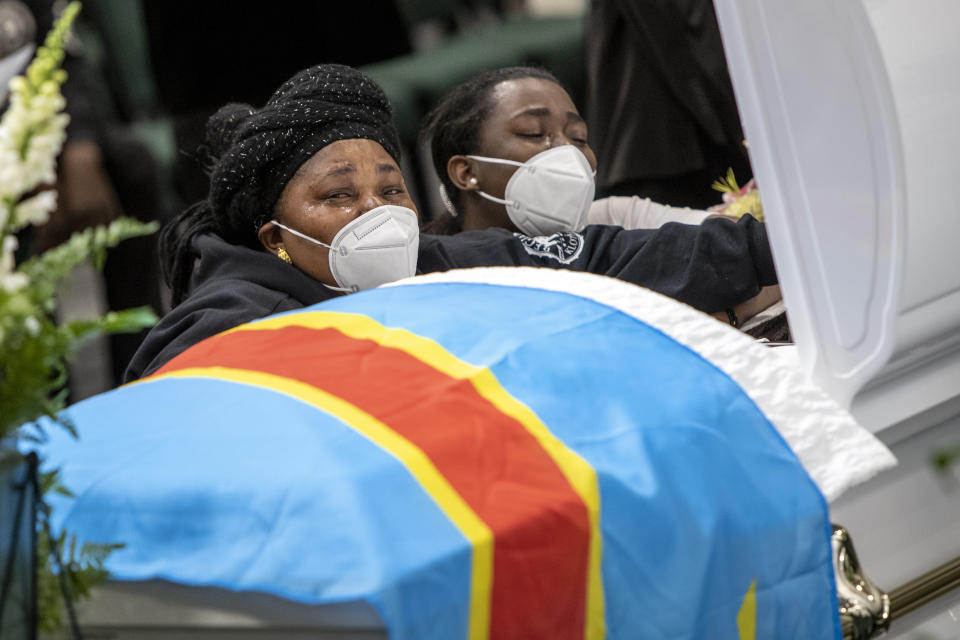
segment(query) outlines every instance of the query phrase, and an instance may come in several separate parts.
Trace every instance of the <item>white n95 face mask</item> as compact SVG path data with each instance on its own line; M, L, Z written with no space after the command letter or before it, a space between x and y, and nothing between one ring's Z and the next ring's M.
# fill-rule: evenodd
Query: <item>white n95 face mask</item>
M479 196L504 205L511 220L523 233L531 236L546 235L568 231L579 231L583 226L595 193L594 172L584 154L574 145L563 145L545 150L522 163L510 160L470 155L466 157L485 162L518 166L518 168L508 181L503 200L478 190Z
M274 224L298 237L329 249L329 263L331 272L339 287L327 286L337 291L352 292L368 289L414 275L416 271L419 243L419 229L416 214L408 208L395 205L381 205L359 216L340 229L329 245L288 227L274 220Z

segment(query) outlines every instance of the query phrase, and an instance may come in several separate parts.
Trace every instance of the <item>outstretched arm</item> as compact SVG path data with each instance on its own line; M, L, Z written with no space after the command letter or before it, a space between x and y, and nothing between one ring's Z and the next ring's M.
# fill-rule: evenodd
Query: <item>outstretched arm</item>
M760 293L762 287L777 284L777 278L764 225L748 215L737 222L720 218L707 220L696 226L669 223L656 230L617 230L612 233L604 227L588 227L584 232L585 239L592 248L585 270L610 275L657 291L709 313L721 312L745 302Z
M658 229L627 230L601 225L589 226L580 233L562 233L541 237L529 237L499 229L462 233L447 237L422 235L418 268L421 273L480 266L529 266L570 269L608 275L660 292L709 313L725 311L757 295L763 287L777 282L764 225L746 215L739 223L724 219L710 219L699 225L667 224Z

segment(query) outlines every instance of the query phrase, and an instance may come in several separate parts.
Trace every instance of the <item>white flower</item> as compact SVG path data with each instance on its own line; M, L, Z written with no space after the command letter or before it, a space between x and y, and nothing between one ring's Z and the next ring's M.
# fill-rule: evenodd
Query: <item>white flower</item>
M19 245L17 237L10 235L5 236L0 244L0 266L7 264L8 259L12 270L13 260L13 253L15 252Z
M14 236L6 236L0 244L0 288L12 293L28 283L25 275L20 273L15 272L14 253L18 245L17 240Z
M50 189L39 193L19 203L15 207L15 228L19 228L26 225L44 224L48 219L51 212L56 208L57 194L55 190Z
M0 153L0 197L16 201L22 194L26 192L27 176L25 169L14 153Z
M12 293L27 285L29 281L26 275L15 271L14 253L18 245L17 239L13 235L4 237L2 243L0 243L0 288Z
M12 293L19 290L27 285L29 281L26 275L18 272L6 274L0 274L0 287L9 293Z
M11 83L10 103L0 122L0 196L16 201L23 195L40 185L53 183L55 179L56 159L64 143L69 116L63 113L65 102L56 83L48 81L42 85L39 93L31 95L25 81Z
M27 331L30 335L35 337L39 334L41 327L39 322L36 317L32 316L27 316L24 320L24 326Z

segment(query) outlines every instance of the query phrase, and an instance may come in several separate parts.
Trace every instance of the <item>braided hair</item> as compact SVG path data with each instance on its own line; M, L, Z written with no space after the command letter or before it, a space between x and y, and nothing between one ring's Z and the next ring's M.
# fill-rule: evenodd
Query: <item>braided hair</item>
M160 248L165 280L172 290L172 301L175 306L186 297L197 253L193 242L198 235L214 233L230 243L261 250L257 231L271 218L274 207L286 185L301 166L323 147L340 140L361 138L376 141L400 164L401 148L389 101L381 88L361 71L343 65L321 64L299 72L283 84L260 110L245 104L230 103L218 110L209 120L206 127L206 143L201 150L210 179L208 198L188 208L169 223L161 232Z
M423 231L430 234L449 235L462 231L463 217L457 215L457 208L462 207L462 194L447 174L447 162L454 155L477 154L479 133L494 104L492 97L494 87L504 81L527 78L541 79L562 86L559 80L547 70L536 67L507 67L481 73L453 89L430 114L421 134L421 140L430 145L433 166L441 183L441 198L447 211L423 227Z

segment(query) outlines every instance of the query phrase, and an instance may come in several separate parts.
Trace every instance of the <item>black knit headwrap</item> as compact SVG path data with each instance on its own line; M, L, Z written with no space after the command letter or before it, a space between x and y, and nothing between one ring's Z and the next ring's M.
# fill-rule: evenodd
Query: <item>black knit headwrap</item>
M284 188L302 164L324 147L339 140L362 138L378 142L399 164L401 147L388 99L381 88L361 71L342 65L321 64L297 73L277 90L261 110L242 104L228 104L211 117L206 128L210 189L208 199L186 210L164 232L161 238L165 275L174 292L174 303L179 302L185 294L194 257L191 246L194 236L214 231L229 242L259 248L256 230L272 216L272 211Z

